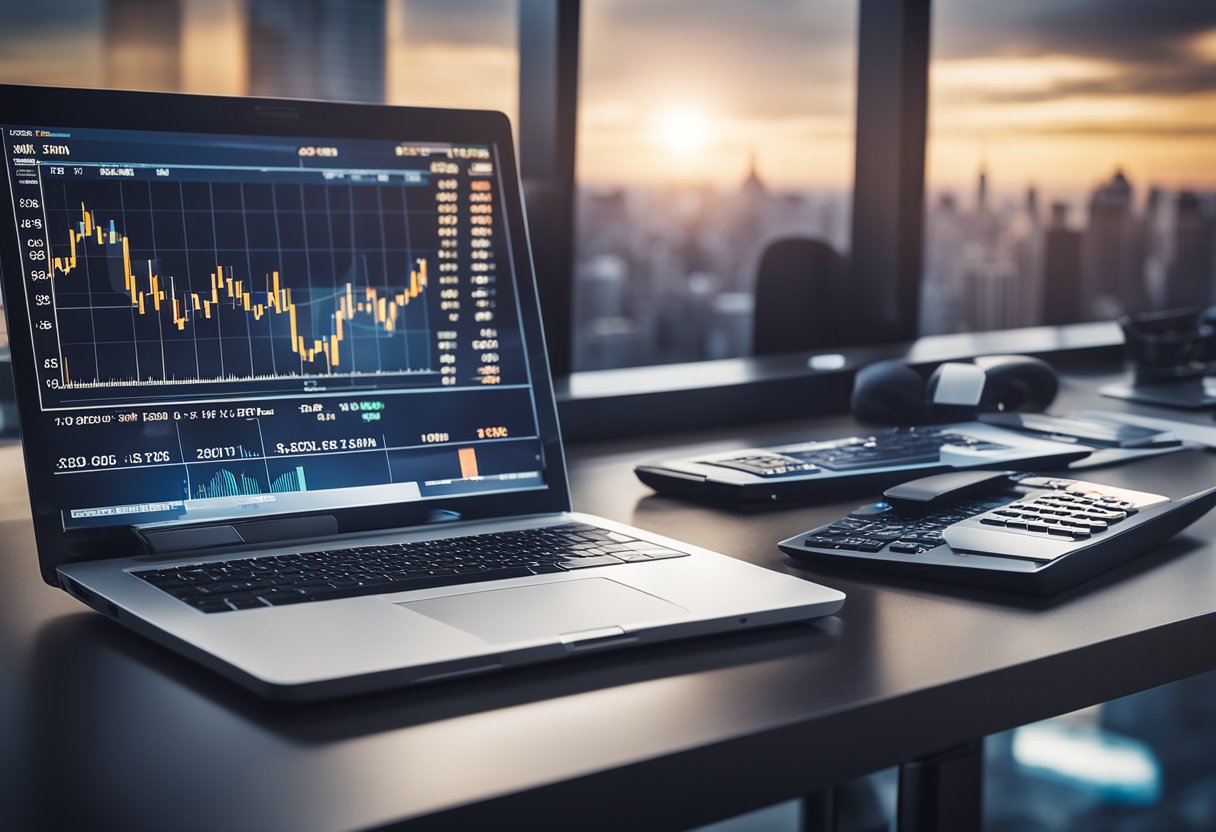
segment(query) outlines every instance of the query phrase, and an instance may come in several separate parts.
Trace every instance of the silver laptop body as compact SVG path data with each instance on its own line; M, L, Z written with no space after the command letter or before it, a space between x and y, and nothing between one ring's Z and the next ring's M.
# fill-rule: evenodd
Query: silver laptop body
M606 649L813 618L838 611L843 593L602 518L572 514L507 119L494 113L0 86L5 164L3 202L11 203L13 220L0 222L0 252L39 557L44 577L107 616L269 698L302 701L463 676ZM353 596L284 604L226 585L203 603L173 593L181 575L286 556L366 550L485 534L589 526L612 550L518 577L398 591L331 581Z

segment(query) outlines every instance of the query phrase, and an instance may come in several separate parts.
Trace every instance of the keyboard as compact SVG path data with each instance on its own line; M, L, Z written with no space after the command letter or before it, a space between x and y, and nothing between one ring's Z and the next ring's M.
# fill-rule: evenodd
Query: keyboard
M1084 540L1107 531L1122 520L1138 512L1134 502L1110 496L1047 492L1020 498L975 499L964 501L945 509L925 514L895 508L880 514L859 517L852 515L822 527L803 541L807 546L874 552L887 548L896 553L920 554L944 543L946 529L974 517L981 525L1019 530L1071 540Z
M1037 594L1054 593L1131 559L1180 531L1216 504L1216 488L1178 500L1086 481L1028 474L957 471L889 488L883 500L858 507L847 515L779 543L781 549L797 559Z
M1049 441L976 421L953 424L890 429L846 438L797 442L770 447L755 447L656 460L635 465L634 472L642 482L661 493L706 502L734 504L836 498L846 490L861 494L918 476L953 470L984 469L1009 470L1058 470L1090 453L1093 448L1073 442Z
M565 572L587 568L685 557L686 553L589 524L575 523L542 528L410 542L188 564L131 573L205 614L413 590Z
M909 465L939 462L942 446L952 446L979 451L1009 450L1010 446L950 430L934 428L903 428L864 437L851 437L804 450L766 451L747 451L737 456L706 459L706 464L735 469L766 478L810 473L822 469L830 471L858 471L896 465Z

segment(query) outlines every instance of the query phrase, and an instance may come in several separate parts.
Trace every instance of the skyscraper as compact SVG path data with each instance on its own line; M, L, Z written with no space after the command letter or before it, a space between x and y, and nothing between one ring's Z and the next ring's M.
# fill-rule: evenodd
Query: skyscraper
M1146 291L1151 309L1164 309L1170 306L1167 294L1167 283L1169 275L1169 265L1172 258L1172 245L1173 217L1163 191L1160 187L1152 187L1149 192L1141 222Z
M1067 227L1067 203L1057 202L1052 204L1051 221L1044 235L1043 252L1043 284L1041 314L1042 324L1056 325L1081 321L1084 317L1082 286L1082 233Z
M1027 216L1037 225L1040 221L1039 208L1039 200L1037 188L1032 184L1027 187L1025 202L1025 208Z
M108 0L105 7L105 85L112 88L163 91L178 91L181 87L182 4L180 0Z
M1169 270L1167 285L1167 298L1171 307L1192 306L1206 306L1212 302L1216 240L1216 219L1194 192L1180 192L1177 197L1174 236L1174 258Z
M1025 325L1027 296L1015 263L1008 259L995 256L976 248L965 260L962 275L962 308L968 329L980 331L1010 328Z
M1024 301L1020 305L1020 317L1011 325L1026 326L1039 324L1041 317L1043 273L1043 247L1044 237L1037 190L1032 184L1027 187L1023 205L1007 218L1002 218L1001 223L1005 228L1003 244L1015 265Z
M734 241L740 254L737 267L732 277L732 288L741 288L750 284L752 278L751 267L758 254L766 231L771 224L772 209L775 201L769 190L759 176L757 168L757 155L754 149L750 153L748 171L740 187L733 207L734 217L731 223Z
M296 97L354 101L381 102L385 101L386 55L386 0L248 0L249 90L251 95Z
M1122 312L1143 310L1146 305L1143 275L1142 246L1138 245L1132 211L1133 190L1122 170L1117 170L1112 179L1095 190L1089 203L1089 222L1083 247L1083 290L1092 305L1087 312L1089 317L1107 317Z

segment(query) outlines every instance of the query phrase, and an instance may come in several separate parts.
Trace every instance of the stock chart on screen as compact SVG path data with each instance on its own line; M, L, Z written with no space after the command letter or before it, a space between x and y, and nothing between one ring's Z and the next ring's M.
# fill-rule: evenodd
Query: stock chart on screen
M21 274L5 274L7 294L20 291L32 341L41 413L50 433L47 462L59 486L65 528L210 520L543 487L541 450L502 208L495 147L362 139L295 138L8 126L3 126L5 159L21 258Z

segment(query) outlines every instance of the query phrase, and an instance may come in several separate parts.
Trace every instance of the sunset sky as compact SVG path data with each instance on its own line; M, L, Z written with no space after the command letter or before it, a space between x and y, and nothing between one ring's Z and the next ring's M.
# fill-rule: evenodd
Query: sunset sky
M1032 181L1049 193L1085 192L1121 164L1135 183L1216 190L1216 3L1191 0L935 0L928 175L932 187L970 188L983 159L996 188L1020 189ZM691 181L731 185L740 181L754 150L762 177L775 185L848 188L851 182L856 58L856 0L584 0L578 163L580 180L593 183ZM516 0L389 0L387 94L392 103L493 107L514 114L517 105ZM63 0L41 5L13 5L0 36L0 80L89 85L102 84L102 0ZM192 91L240 92L244 78L242 0L187 0L182 79Z

